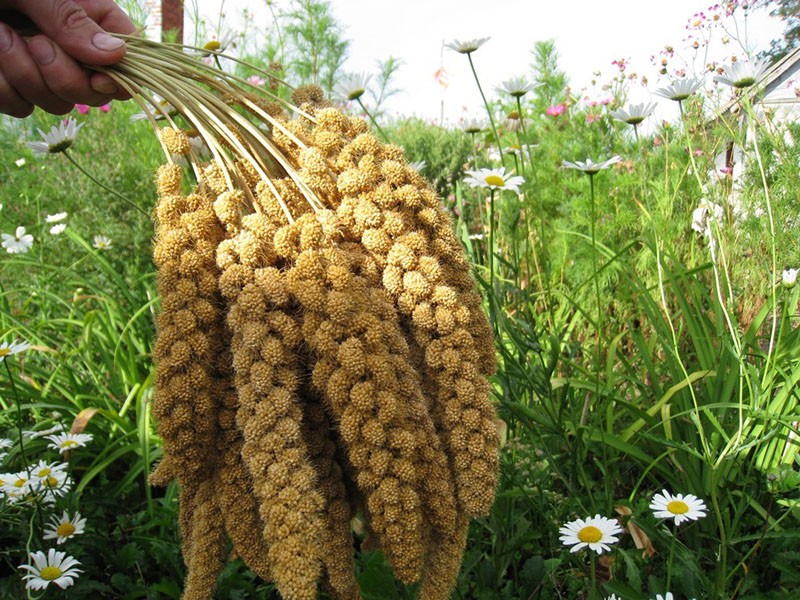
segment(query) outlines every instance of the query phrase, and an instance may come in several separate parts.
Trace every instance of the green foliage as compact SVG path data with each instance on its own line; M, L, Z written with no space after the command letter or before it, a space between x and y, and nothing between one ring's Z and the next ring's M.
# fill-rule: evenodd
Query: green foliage
M392 81L396 74L403 64L403 60L390 56L382 61L376 61L378 73L375 86L370 86L367 91L372 100L371 104L376 118L380 116L383 112L381 108L384 102L389 98L399 93L399 89L393 87Z
M439 195L445 199L455 192L456 183L463 178L465 166L469 161L472 150L471 140L462 132L428 124L419 119L404 119L394 122L388 133L392 142L404 148L408 160L412 162L424 160L426 164L421 172L430 180Z
M296 78L295 85L310 83L318 84L329 94L331 93L347 54L349 42L343 38L343 28L332 15L330 2L326 0L292 0L291 8L285 15L285 23L283 30L287 40L287 50L289 67Z
M762 54L767 57L773 60L779 60L796 49L800 43L800 7L800 1L796 0L762 0L761 4L770 8L770 15L779 18L785 23L782 38L773 40L770 44L770 49Z

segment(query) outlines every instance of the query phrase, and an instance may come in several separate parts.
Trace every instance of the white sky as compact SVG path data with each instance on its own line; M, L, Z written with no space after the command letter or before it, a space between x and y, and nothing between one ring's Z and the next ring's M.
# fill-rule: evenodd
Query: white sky
M650 56L659 53L668 43L685 62L692 62L693 53L688 47L686 25L694 14L707 9L711 0L330 0L334 16L345 28L350 47L345 69L349 72L377 72L377 61L395 56L404 62L393 83L402 91L385 106L392 112L438 120L443 105L445 120L452 123L465 116L481 116L483 107L466 57L450 50L441 51L444 42L482 37L492 38L472 56L485 94L496 97L496 87L511 77L529 74L534 42L554 38L559 55L559 65L567 74L575 94L588 87L595 71L601 71L600 83L607 82L614 73L613 59L630 60L629 70L648 75L651 89L668 83L664 80L658 81L656 69L651 65ZM730 25L732 37L737 37L734 25L739 24L738 40L759 51L782 32L782 24L759 10L747 20L746 37L743 18ZM224 10L228 24L235 29L245 7L254 15L252 25L266 29L271 21L265 0L224 0ZM711 45L712 57L723 63L733 54L744 55L736 40L723 47L720 41L725 32L714 33L717 46ZM203 0L201 12L212 23L216 22L221 0ZM445 92L434 80L434 72L442 65L449 75L449 86ZM637 89L631 94L634 101L656 100L646 90ZM275 9L287 8L290 0L273 0ZM695 62L700 70L706 61L701 55Z

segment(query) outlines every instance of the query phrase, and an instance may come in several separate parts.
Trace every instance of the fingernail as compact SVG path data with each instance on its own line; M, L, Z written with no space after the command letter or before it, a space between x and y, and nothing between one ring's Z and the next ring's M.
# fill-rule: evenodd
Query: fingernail
M0 24L0 53L4 53L10 49L13 43L9 28L5 24Z
M102 32L94 35L92 39L92 44L98 49L102 51L112 51L118 49L124 45L124 41L118 38L116 38L108 34Z
M47 38L41 37L35 37L28 42L29 49L34 58L39 65L46 66L51 64L55 58L55 50L53 44Z
M111 80L107 79L101 79L97 81L92 81L92 87L96 92L107 95L112 95L117 93L118 89L115 84Z

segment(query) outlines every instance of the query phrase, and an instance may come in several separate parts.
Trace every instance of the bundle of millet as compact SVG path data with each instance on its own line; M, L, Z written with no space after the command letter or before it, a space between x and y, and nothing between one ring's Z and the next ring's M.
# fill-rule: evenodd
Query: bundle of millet
M159 270L158 287L162 302L155 353L157 367L156 392L153 413L159 422L159 432L164 442L165 460L153 477L154 481L163 484L174 477L180 482L181 532L184 539L184 558L190 573L186 583L185 599L206 598L213 592L217 576L222 567L226 536L214 494L217 459L215 451L219 408L216 391L218 383L215 370L215 338L222 330L215 256L216 246L221 238L221 228L206 198L198 194L182 195L180 187L181 173L178 167L163 166L158 173L157 237L154 249L154 261Z
M409 343L419 346L413 354L422 358L423 377L431 382L430 393L436 397L431 412L439 432L448 448L456 478L460 505L471 516L486 515L493 501L498 461L497 450L499 443L486 375L494 371L492 335L460 246L453 232L452 224L430 187L413 168L404 162L398 148L382 144L370 134L363 132L341 148L331 148L325 157L337 170L338 217L348 239L360 242L382 269L382 286L391 295L409 333ZM339 136L347 135L348 121L334 109L328 107L317 115L317 129Z
M223 301L217 285L216 249L224 233L207 197L196 193L184 196L181 190L182 169L175 164L159 168L157 179L159 198L156 208L157 225L154 259L159 271L158 281L162 304L158 322L156 399L153 408L165 446L165 457L151 477L152 484L165 485L173 478L180 482L181 533L184 539L184 554L189 574L184 598L206 598L212 593L216 579L223 566L222 556L228 532L235 548L255 572L265 578L270 577L264 540L253 532L260 529L250 488L249 474L244 471L240 451L241 435L229 418L239 404L230 368L229 336L224 321ZM185 133L166 128L161 130L161 139L167 149L176 155L189 152ZM186 358L185 345L193 342L193 357Z
M244 440L242 454L250 472L264 525L263 536L269 547L269 557L276 583L286 597L312 600L317 597L317 582L321 573L321 542L323 527L323 499L316 487L315 474L302 433L302 399L298 396L300 363L296 355L301 339L299 330L285 302L286 295L271 278L282 276L274 267L275 255L270 234L272 227L263 215L254 214L243 217L241 229L226 252L220 252L220 288L229 305L228 324L232 333L231 349L239 404L236 420Z
M457 576L470 516L487 514L495 493L498 442L487 377L494 369L491 331L452 224L427 183L406 162L399 148L377 142L362 120L348 117L325 101L318 88L297 89L291 105L268 93L243 89L242 82L170 48L131 40L127 60L109 71L123 87L148 98L149 89L165 98L208 145L212 160L198 160L170 115L160 137L170 153L184 154L197 182L191 193L182 195L176 168L166 167L160 180L159 237L155 250L164 299L157 346L159 381L155 411L166 455L154 478L162 482L175 476L181 486L181 525L188 572L185 598L211 597L227 534L239 555L261 576L275 581L282 596L290 600L317 598L320 584L335 598L358 600L350 520L357 509L402 582L419 582L423 600L446 600Z

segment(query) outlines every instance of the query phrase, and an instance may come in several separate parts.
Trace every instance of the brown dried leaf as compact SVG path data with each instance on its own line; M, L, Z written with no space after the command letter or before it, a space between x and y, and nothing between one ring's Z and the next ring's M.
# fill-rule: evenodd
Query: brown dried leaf
M91 418L98 412L98 408L88 408L83 410L74 418L70 431L71 433L75 434L83 432Z
M626 523L626 528L634 541L636 548L642 550L644 555L651 557L655 554L654 546L646 534L632 519L628 519ZM632 515L632 511L628 507L621 505L616 505L615 510L621 517L628 517Z

